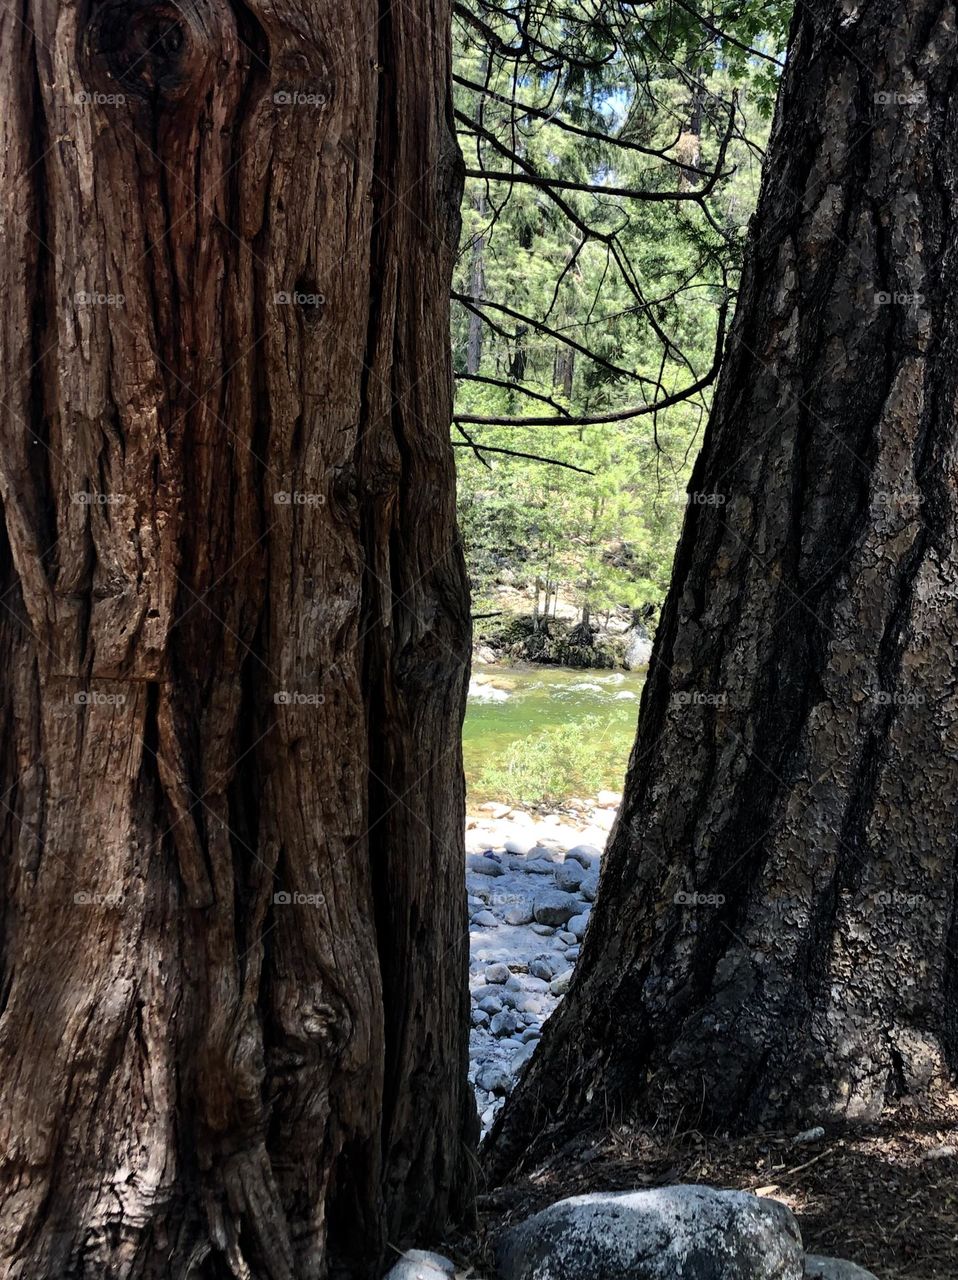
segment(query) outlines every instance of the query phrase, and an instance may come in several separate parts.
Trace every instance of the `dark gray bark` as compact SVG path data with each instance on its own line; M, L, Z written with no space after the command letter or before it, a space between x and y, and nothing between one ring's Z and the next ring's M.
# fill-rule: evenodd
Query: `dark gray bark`
M0 11L0 282L0 498L0 543L2 990L0 1025L0 1271L7 1280L302 1279L374 1273L387 1244L440 1228L468 1201L473 1104L466 1079L468 994L459 736L469 649L468 591L455 527L448 299L463 170L449 124L449 5L154 3L70 5L37 0Z
M873 1119L894 1096L933 1089L950 1076L956 1060L956 849L958 845L958 735L956 731L958 383L958 112L955 13L940 0L800 6L731 343L690 496L673 582L657 636L623 803L606 855L599 895L573 986L494 1134L490 1163L497 1178L575 1128L624 1112L714 1126Z

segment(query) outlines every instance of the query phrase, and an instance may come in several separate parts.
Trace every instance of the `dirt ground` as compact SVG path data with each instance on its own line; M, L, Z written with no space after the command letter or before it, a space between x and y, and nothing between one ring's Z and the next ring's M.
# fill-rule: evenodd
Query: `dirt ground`
M882 1280L958 1280L958 1094L950 1094L931 1112L905 1103L874 1126L797 1145L792 1134L769 1132L742 1138L707 1137L695 1132L670 1133L617 1126L598 1139L576 1144L553 1155L545 1167L524 1174L508 1185L481 1193L479 1231L449 1243L449 1254L464 1263L464 1274L493 1277L492 1243L503 1227L560 1198L590 1191L637 1189L685 1182L748 1190L782 1201L798 1216L807 1252L843 1257L865 1267Z

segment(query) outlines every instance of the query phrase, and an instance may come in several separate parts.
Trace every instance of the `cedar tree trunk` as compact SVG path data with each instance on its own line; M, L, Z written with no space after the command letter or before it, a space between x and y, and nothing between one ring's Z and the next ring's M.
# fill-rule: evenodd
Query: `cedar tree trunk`
M226 0L29 0L0 9L0 361L0 656L0 875L3 893L0 1043L0 1271L6 1280L184 1280L188 1277L293 1280L373 1274L389 1243L438 1229L468 1201L467 969L459 736L469 649L467 587L455 528L448 306L462 167L449 123L449 4Z

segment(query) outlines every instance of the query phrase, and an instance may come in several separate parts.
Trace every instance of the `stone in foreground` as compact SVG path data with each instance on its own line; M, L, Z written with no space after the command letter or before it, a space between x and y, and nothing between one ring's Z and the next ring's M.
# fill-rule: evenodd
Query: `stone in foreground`
M639 1280L803 1280L804 1256L797 1221L784 1205L746 1193L680 1185L656 1190L583 1195L557 1202L504 1234L496 1251L499 1280Z
M813 1255L807 1255L805 1261L805 1280L878 1280L872 1273L853 1263L844 1260Z
M448 1259L435 1253L414 1249L404 1252L399 1261L388 1271L385 1280L452 1280L455 1275L455 1264Z

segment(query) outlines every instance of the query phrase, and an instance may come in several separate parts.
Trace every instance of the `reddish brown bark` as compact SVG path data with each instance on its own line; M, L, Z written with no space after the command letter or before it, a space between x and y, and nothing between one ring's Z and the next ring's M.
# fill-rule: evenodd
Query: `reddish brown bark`
M467 1202L472 1105L466 1080L467 1001L459 735L469 646L467 588L455 527L447 299L458 221L460 159L448 121L448 8L414 0L398 5L103 3L81 8L39 0L0 12L0 158L6 200L0 218L0 331L3 721L0 761L0 868L4 889L0 1049L0 1271L8 1278L247 1276L286 1280L371 1272L389 1241L439 1227Z

